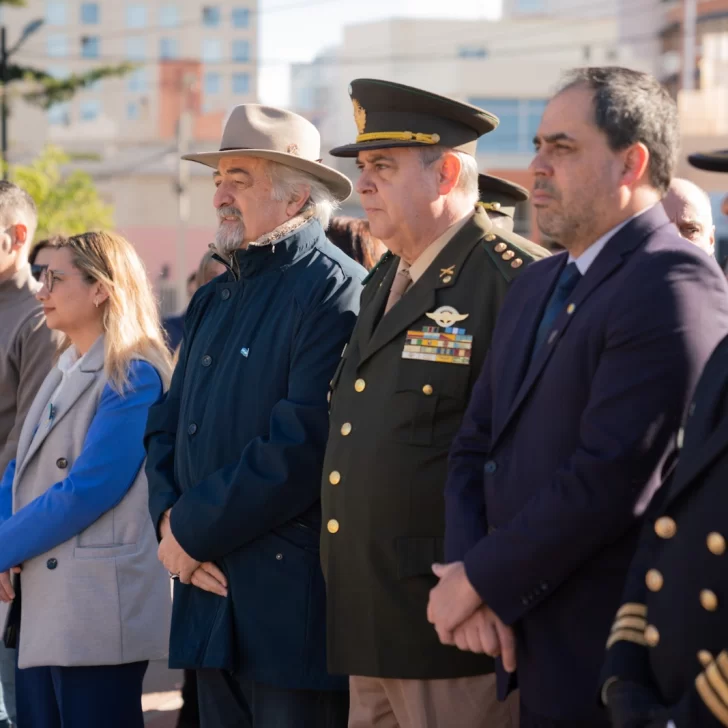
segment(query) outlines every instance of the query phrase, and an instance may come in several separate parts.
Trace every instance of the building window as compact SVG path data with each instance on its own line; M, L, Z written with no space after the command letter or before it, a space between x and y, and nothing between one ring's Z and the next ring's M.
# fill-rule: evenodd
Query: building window
M202 10L202 16L203 24L208 27L219 27L221 20L221 12L219 6L205 6Z
M232 77L232 90L234 94L248 94L250 91L250 75L247 73L234 73Z
M83 121L94 121L101 115L101 102L97 99L89 99L81 101L80 106L80 119Z
M46 4L46 11L45 20L48 25L62 26L66 25L66 2L62 0L49 0Z
M82 24L94 25L99 23L100 15L98 3L91 3L87 2L80 5L80 19Z
M222 45L220 39L203 39L202 44L202 61L208 63L212 63L221 62L222 58Z
M56 126L66 126L70 125L71 119L71 106L69 102L64 102L52 105L48 111L48 118L49 124Z
M126 55L129 60L136 61L144 60L146 56L146 38L139 36L135 37L126 38Z
M206 72L204 78L204 88L205 94L213 95L221 93L221 75L216 72Z
M161 26L165 28L174 28L179 26L179 15L177 7L174 5L163 5L159 11L159 21Z
M53 57L66 57L68 54L68 40L66 35L60 34L52 34L47 36L47 55Z
M249 8L237 7L232 9L232 23L234 28L249 28Z
M126 9L126 19L127 27L134 28L144 28L147 24L146 7L143 5L136 4L132 5L128 5Z
M81 54L83 58L98 58L100 54L100 41L98 36L82 36L81 41Z
M138 120L140 116L139 104L135 102L131 102L127 104L127 120Z
M487 49L483 46L463 46L458 49L458 57L462 59L486 59L488 55Z
M68 68L64 66L49 66L46 70L49 75L53 78L57 80L64 80L68 78L71 74Z
M533 138L537 131L542 115L547 103L545 99L474 98L470 100L471 103L496 115L501 120L498 128L490 134L483 136L478 143L478 153L529 153L533 151Z
M178 58L178 43L177 38L169 37L165 37L160 39L160 55L161 59L166 60L174 59Z
M241 62L245 63L249 62L249 41L245 40L234 40L232 44L232 60L235 62Z
M147 93L148 88L146 68L138 68L129 74L127 81L127 90L134 93Z

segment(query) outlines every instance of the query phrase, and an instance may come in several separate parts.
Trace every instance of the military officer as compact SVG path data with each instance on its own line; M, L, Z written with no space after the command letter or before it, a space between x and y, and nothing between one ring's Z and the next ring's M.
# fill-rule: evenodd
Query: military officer
M488 347L499 309L511 281L535 259L548 255L544 249L494 225L478 202L478 172L474 157L477 138L497 127L498 119L482 109L414 88L382 81L356 80L350 88L358 134L355 143L332 150L334 156L355 157L361 172L357 188L372 231L390 250L370 274L362 296L360 317L332 381L330 430L323 477L321 558L327 585L328 660L330 672L351 675L350 727L427 728L446 725L461 728L512 726L512 705L496 703L493 659L441 644L426 617L428 594L437 582L430 567L442 557L444 529L443 491L448 453Z
M525 188L515 183L496 176L481 173L478 178L479 196L479 206L483 207L491 220L495 225L508 231L513 232L517 204L529 200L529 193Z
M614 727L709 728L728 725L728 554L727 550L728 530L726 483L728 476L728 336L719 344L706 365L688 410L686 426L679 434L680 456L670 481L661 489L651 507L652 513L631 566L621 606L612 627L602 679L602 699L608 705ZM705 170L728 172L728 152L690 155L692 165Z

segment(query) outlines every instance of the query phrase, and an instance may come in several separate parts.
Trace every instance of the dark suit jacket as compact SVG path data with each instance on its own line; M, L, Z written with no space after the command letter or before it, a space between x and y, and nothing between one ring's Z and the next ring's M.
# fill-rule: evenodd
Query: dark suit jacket
M533 265L515 283L504 304L489 353L453 448L446 491L447 514L446 555L449 561L464 559L470 581L503 621L516 627L518 640L518 680L524 702L535 713L559 719L591 720L600 717L594 697L607 636L636 543L639 515L660 483L675 451L675 437L687 401L708 356L728 329L728 286L714 261L680 237L659 205L631 221L609 241L578 285L529 369L532 342L548 297L568 257L564 253Z
M323 519L321 557L327 584L328 665L331 672L389 678L430 679L458 677L493 672L493 661L485 656L466 653L440 643L426 616L429 591L437 583L430 566L443 558L444 514L443 494L448 451L463 416L471 390L486 355L499 310L511 280L534 258L549 255L543 248L495 227L481 209L452 239L427 270L390 312L381 317L400 258L392 257L376 269L362 294L361 314L332 383L331 418L322 489ZM469 364L403 358L410 341L424 338L410 333L427 327L446 335L427 314L448 305L467 318L453 325L473 338ZM328 529L332 520L339 524L335 533Z
M690 408L679 463L658 504L650 505L651 517L644 529L629 573L622 602L610 636L610 645L601 683L612 677L633 681L655 691L657 699L669 708L664 716L679 726L710 728L727 725L728 697L728 572L726 568L728 532L728 388L728 337L721 342L707 364Z

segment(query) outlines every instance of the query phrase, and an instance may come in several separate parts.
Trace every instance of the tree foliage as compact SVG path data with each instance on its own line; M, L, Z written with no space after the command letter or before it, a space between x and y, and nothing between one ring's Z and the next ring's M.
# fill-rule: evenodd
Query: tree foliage
M29 193L38 205L39 222L36 240L41 240L55 234L73 235L91 230L108 229L113 226L113 208L102 200L90 175L77 169L65 175L63 168L71 158L58 147L48 146L30 165L10 165L9 178Z

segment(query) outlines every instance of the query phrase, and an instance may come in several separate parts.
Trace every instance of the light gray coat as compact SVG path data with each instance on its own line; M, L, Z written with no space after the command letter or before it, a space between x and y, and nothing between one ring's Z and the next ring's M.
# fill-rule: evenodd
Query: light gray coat
M171 608L169 577L157 558L157 540L148 512L148 488L143 466L125 497L84 531L48 552L23 563L19 667L113 665L167 657ZM35 429L61 379L61 372L54 367L41 387L25 421L18 446L13 493L13 513L18 511L66 475L81 451L105 386L103 337L96 342L62 388L55 406L58 414L51 430L33 439ZM48 569L49 557L57 562L55 569Z

